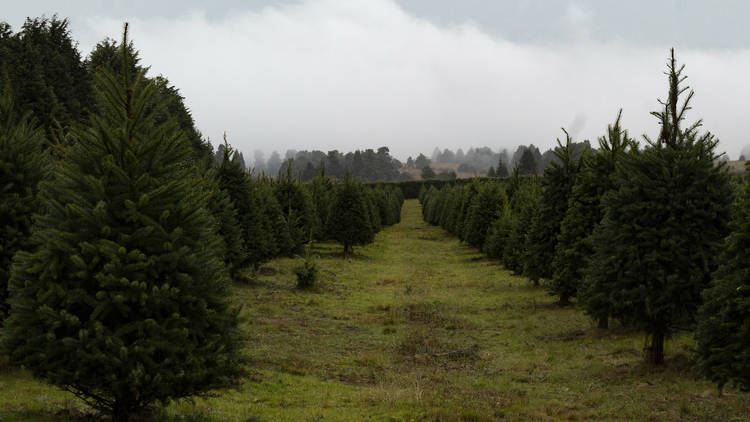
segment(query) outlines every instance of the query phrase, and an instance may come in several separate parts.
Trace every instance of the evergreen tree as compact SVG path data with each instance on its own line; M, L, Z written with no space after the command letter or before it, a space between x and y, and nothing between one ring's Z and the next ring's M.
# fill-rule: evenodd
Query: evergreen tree
M459 186L447 186L442 189L446 189L445 203L444 204L439 221L439 225L444 229L452 233L457 209L457 203L459 199Z
M513 221L513 217L510 205L507 199L502 202L502 207L497 210L497 218L494 219L489 227L483 248L483 250L490 258L502 259L512 228Z
M426 157L422 154L420 153L414 161L414 164L416 168L421 169L431 164L431 160Z
M374 241L374 234L371 224L370 216L363 187L354 179L352 175L348 174L340 185L336 187L329 217L329 232L332 238L343 245L345 257L353 251L353 246L366 244Z
M553 263L554 273L551 281L547 286L550 293L559 297L560 303L568 303L570 298L577 296L579 286L587 260L593 253L589 237L597 224L601 221L602 213L600 203L602 195L614 188L612 177L618 160L634 142L620 126L621 110L614 124L607 127L607 136L599 138L599 149L595 155L589 155L586 148L582 157L582 169L572 190L565 217L562 221ZM607 315L599 315L600 327L606 326Z
M725 166L714 152L717 141L711 133L699 134L700 120L685 129L681 127L693 93L689 92L683 102L679 97L689 88L681 86L685 78L682 74L684 67L677 67L673 52L668 64L669 92L663 111L652 113L660 119L661 133L655 141L646 138L649 145L641 152L624 155L615 174L618 189L605 196L603 203L605 215L592 238L595 252L589 277L609 292L610 314L631 326L646 332L650 340L647 359L651 364L662 364L664 360L664 340L676 329L692 323L701 300L701 291L709 286L710 275L717 267L718 245L726 234L731 190Z
M697 364L701 373L717 383L720 393L726 383L732 383L744 391L750 391L750 257L747 252L750 248L750 172L746 168L745 177L730 226L732 231L726 240L719 270L715 273L711 288L703 292L704 303L700 309L696 337L698 342L697 353Z
M27 248L32 225L32 214L39 211L36 197L38 184L42 179L48 159L42 151L44 142L44 132L36 126L29 113L17 115L8 83L0 93L0 304L0 326L7 311L6 304L11 261L16 252Z
M495 169L491 166L487 172L487 177L490 178L495 178L496 176Z
M427 187L423 184L422 183L418 194L418 200L422 206L424 202L424 198L427 192Z
M536 175L533 178L520 184L510 200L512 215L510 221L510 231L506 242L503 248L503 255L502 259L505 267L517 274L522 274L524 262L528 260L527 239L529 231L531 227L533 218L541 200L542 192L542 188Z
M269 178L261 178L254 184L253 195L253 199L260 209L262 222L262 227L263 233L269 237L269 247L264 249L264 260L270 259L277 256L291 256L295 248L295 244L291 237L288 227L287 221L279 203L276 198L274 190L274 184Z
M465 232L464 239L469 245L480 248L484 246L485 240L488 230L492 223L498 216L498 210L502 209L503 205L506 200L504 191L500 187L498 183L492 182L481 184L469 207L466 220L464 227Z
M12 35L8 25L0 23L0 67L6 71L14 92L14 99L18 110L31 111L33 116L45 131L49 139L58 140L75 123L87 118L94 100L90 75L70 34L68 19L59 19L56 15L49 18L27 18L18 33Z
M518 165L519 171L521 175L526 175L537 174L537 170L539 166L533 152L530 148L525 148L520 158Z
M478 179L472 179L472 181L464 186L462 190L462 194L456 220L455 231L461 241L465 240L466 229L465 229L470 207L474 197L478 193L479 187Z
M433 169L429 166L424 166L422 169L421 174L421 178L425 180L433 179L437 176L436 175Z
M315 168L311 162L307 162L304 169L301 174L301 179L306 182L310 181L315 177L317 172Z
M292 160L286 170L285 174L281 175L278 180L274 185L274 192L287 224L287 229L293 244L292 253L300 253L305 243L309 241L310 233L315 230L315 213L311 199L307 191L302 188L301 183L292 174Z
M317 218L313 234L313 238L317 240L327 240L327 230L330 207L333 191L333 185L331 181L325 174L325 166L322 165L317 175L308 186L309 190L309 196L311 197L315 211L314 213Z
M500 158L497 165L495 172L496 177L500 178L504 178L509 176L508 168L505 164L504 159Z
M184 104L184 98L176 87L170 85L168 79L158 76L148 80L157 85L158 89L148 107L153 109L153 115L156 123L160 124L170 120L174 120L190 143L198 160L204 161L210 157L212 150L211 144L203 138L200 132L196 129L194 121L190 112ZM139 64L140 60L139 53L131 42L127 45L122 47L114 40L107 38L96 45L90 55L88 61L88 68L91 73L104 69L119 77L127 74L131 81L140 73L149 70ZM123 62L120 58L120 53L123 49L128 56L127 64L128 68L123 70ZM219 153L218 157L223 160L223 154Z
M210 189L208 207L209 211L214 217L217 223L217 231L222 240L222 254L225 265L233 279L239 279L241 270L247 255L243 242L242 235L242 231L238 229L239 225L237 211L231 198L227 192L220 188L218 180L213 172L209 172L207 176L209 180L206 183Z
M266 163L266 167L269 175L276 176L279 172L281 168L281 159L279 154L277 151L273 151L270 156Z
M393 210L392 212L394 216L392 222L389 224L398 224L401 220L401 214L403 205L405 198L402 189L399 187L391 184L388 194L389 199L392 205Z
M238 227L240 231L244 255L235 266L236 270L252 266L256 267L262 262L276 255L277 251L272 232L267 230L269 223L265 218L259 198L255 191L250 177L242 168L235 155L232 147L227 143L225 138L222 150L223 154L221 162L216 171L218 184L221 189L225 190L232 202L237 212Z
M430 199L430 206L428 210L427 217L427 222L434 225L438 225L442 214L442 211L445 205L445 201L447 190L445 187L440 189L436 189L435 193Z
M242 372L237 313L227 302L229 277L218 252L221 248L214 221L206 209L209 194L196 167L189 164L192 150L174 123L153 125L153 116L143 112L157 88L136 77L133 83L105 74L97 77L98 92L105 98L102 115L92 118L91 127L73 131L74 143L54 169L54 178L40 185L41 216L33 229L31 251L17 253L11 276L11 311L3 333L3 347L13 362L29 369L36 376L72 392L99 410L111 413L114 422L126 421L133 412L152 403L164 402L227 385Z
M379 210L374 193L371 189L363 186L363 193L367 207L369 218L371 225L373 233L377 233L381 230L382 226L382 222L380 216Z
M566 137L566 142L564 146L558 138L558 146L554 152L557 159L544 172L542 179L543 192L539 208L534 216L531 227L526 240L526 247L528 254L524 263L524 273L537 284L540 278L550 279L553 274L553 259L558 236L560 232L561 223L566 214L569 197L579 171L579 161L575 160L570 136L564 130ZM567 303L561 301L562 306Z

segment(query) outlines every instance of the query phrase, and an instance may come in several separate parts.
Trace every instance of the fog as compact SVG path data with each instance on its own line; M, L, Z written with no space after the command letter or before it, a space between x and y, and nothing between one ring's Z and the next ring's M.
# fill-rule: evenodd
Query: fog
M532 143L544 150L552 146L565 126L577 140L595 140L623 107L623 123L632 135L657 134L656 120L648 112L660 109L656 99L667 96L665 69L669 45L599 37L594 29L602 27L595 13L571 1L558 17L558 27L569 28L566 38L537 42L512 39L469 20L439 23L408 11L394 0L351 1L320 0L270 5L232 12L216 18L198 9L173 16L130 16L131 37L152 74L163 74L182 91L200 130L216 144L223 134L249 157L256 148L269 155L272 150L350 150L388 145L393 156L403 159L438 147L451 149L488 146L496 150ZM703 118L705 127L721 139L719 148L735 159L748 142L746 114L750 110L749 49L681 47L676 52L696 93L688 121ZM72 16L74 33L85 55L104 36L118 39L123 19L110 16Z

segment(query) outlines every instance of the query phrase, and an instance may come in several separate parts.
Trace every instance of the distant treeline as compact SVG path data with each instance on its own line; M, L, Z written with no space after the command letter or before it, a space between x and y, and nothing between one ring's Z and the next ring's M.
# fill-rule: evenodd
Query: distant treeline
M442 150L435 148L430 159L423 154L419 154L415 159L409 157L405 164L406 168L422 169L435 163L457 164L458 172L485 175L492 177L507 177L517 166L521 175L528 175L541 173L549 166L554 159L554 154L552 148L542 153L535 145L531 144L527 146L520 144L512 154L506 149L496 152L489 147L471 148L465 153L460 147L455 153L449 149ZM583 150L592 148L588 140L578 143L574 143L575 154L580 155Z

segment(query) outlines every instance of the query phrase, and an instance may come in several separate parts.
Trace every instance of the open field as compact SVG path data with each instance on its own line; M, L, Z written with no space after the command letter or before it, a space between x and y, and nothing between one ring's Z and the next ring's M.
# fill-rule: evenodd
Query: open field
M718 398L713 384L693 377L690 367L692 341L688 333L667 341L667 368L652 368L642 364L643 335L615 327L608 331L598 331L590 320L575 308L558 308L546 293L463 245L442 230L422 223L418 202L409 199L403 208L403 222L380 233L374 244L358 249L353 261L342 260L338 245L319 245L316 249L323 272L319 286L307 292L294 289L293 259L278 259L266 265L253 284L236 286L234 300L244 305L244 322L248 336L247 350L252 360L251 376L231 391L218 392L216 397L172 404L157 420L202 421L400 421L583 420L721 421L749 420L750 395L730 389ZM51 421L80 420L86 413L75 397L34 381L26 374L0 365L0 421Z

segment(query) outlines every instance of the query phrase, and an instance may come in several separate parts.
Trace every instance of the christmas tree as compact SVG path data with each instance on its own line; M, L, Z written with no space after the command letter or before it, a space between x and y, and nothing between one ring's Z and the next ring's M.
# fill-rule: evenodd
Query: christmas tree
M71 392L119 422L127 420L131 414L152 403L162 403L227 385L243 372L236 310L228 304L229 278L221 254L221 241L216 232L216 222L206 209L210 190L193 162L190 144L172 121L157 126L145 107L159 88L139 74L131 81L105 73L97 75L97 92L102 98L101 115L93 116L89 126L76 129L72 134L74 142L54 169L52 179L41 184L39 196L43 212L33 229L30 251L17 254L11 277L11 312L3 332L3 347L13 362L30 370L33 375ZM127 45L127 27L122 45Z

